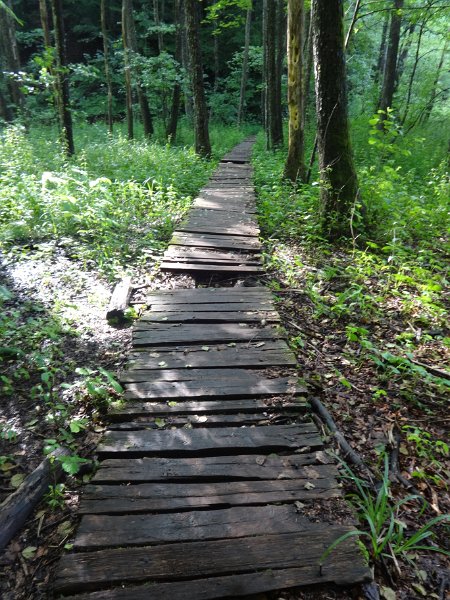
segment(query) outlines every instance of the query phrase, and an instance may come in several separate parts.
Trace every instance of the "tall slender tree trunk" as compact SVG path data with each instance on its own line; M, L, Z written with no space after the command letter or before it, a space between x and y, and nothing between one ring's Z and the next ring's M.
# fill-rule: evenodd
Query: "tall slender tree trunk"
M307 110L310 103L310 95L311 80L313 69L312 25L311 14L311 9L309 8L305 15L304 21L303 36L303 88L302 92L303 96L302 117L303 126L306 127L307 117Z
M304 93L305 88L302 76L303 70L303 41L302 37L304 29L303 8L304 0L288 0L287 52L288 56L288 98L289 120L289 132L288 153L284 171L284 175L292 181L304 180L306 171L304 161Z
M220 62L219 57L219 40L218 21L214 19L214 26L213 45L214 67L214 81L213 88L214 92L217 92L219 85Z
M199 155L207 157L211 155L211 147L209 138L208 119L208 113L204 88L202 58L199 37L199 26L196 0L185 0L185 14L187 38L194 107L194 116L195 150Z
M380 115L380 129L384 131L383 122L387 116L387 109L392 107L395 88L396 74L402 17L401 10L403 8L404 0L393 0L393 8L391 15L388 44L386 53L386 57L383 75L383 81L378 106L378 110L384 111Z
M419 54L420 54L421 43L425 25L427 20L424 20L420 26L416 49L413 66L409 80L408 85L407 95L403 115L401 119L401 123L403 126L406 121L409 111L411 99L413 85L418 65L420 58Z
M131 79L132 71L130 63L130 51L137 55L138 47L133 14L133 0L123 0L122 9L122 18L123 38L125 54L125 59L129 62L125 66L126 75L130 80L130 89L131 87ZM136 87L145 137L150 137L153 133L153 122L146 93L141 85L139 73L135 71ZM128 113L128 91L127 93L127 115ZM125 85L129 86L127 80Z
M125 81L126 103L126 111L127 131L128 137L130 140L134 138L134 127L133 104L132 81L131 74L130 51L128 29L129 18L127 13L130 11L130 4L129 0L122 0L122 36L124 51L124 73Z
M346 71L344 48L343 13L343 0L312 0L313 39L319 162L321 178L321 200L324 231L329 239L334 240L352 235L353 216L356 205L360 200L358 184L350 141L347 102Z
M403 73L410 48L412 44L413 36L416 26L416 22L407 27L404 36L405 40L401 48L399 48L399 54L397 62L396 73L395 85L394 90L394 95L397 90Z
M354 29L358 16L359 11L361 6L361 0L356 0L353 13L351 22L349 27L345 38L344 47L347 48L348 46L353 33Z
M56 73L58 85L59 97L58 105L61 130L64 147L66 152L69 156L75 153L74 147L72 117L70 108L69 85L66 54L64 24L63 17L62 0L51 0L52 13L55 36L56 60Z
M0 7L0 52L3 58L4 69L10 73L18 74L20 70L20 58L16 35L16 25L13 16L8 12L4 8ZM23 110L24 104L24 98L20 82L13 77L7 75L6 80L6 86L10 101L14 108L12 111L10 106L6 112L11 115L19 113ZM11 0L6 0L5 5L12 10Z
M237 121L240 126L244 118L245 106L245 97L248 78L248 72L249 52L251 28L252 8L250 7L247 11L246 18L243 59L242 66L239 103Z
M180 20L182 33L182 65L185 73L189 74L190 70L188 46L185 11L183 2L185 0L181 0ZM187 77L184 84L184 105L186 117L192 122L193 117L193 106L191 85L188 77Z
M50 48L52 44L51 43L50 29L49 22L49 17L47 7L47 0L39 0L40 19L43 32L43 36L44 44L45 48Z
M277 19L277 0L266 0L267 4L265 45L266 44L266 86L267 124L268 129L267 146L270 150L276 147L281 143L277 117L278 104L277 85L276 47Z
M448 40L446 40L440 58L438 66L435 77L433 82L431 94L425 110L424 110L422 118L422 122L426 123L429 119L434 106L437 95L437 89L443 66L445 58L448 48Z
M176 138L181 96L181 86L179 81L176 81L173 87L171 108L169 122L166 131L166 137L171 139L173 143L176 139ZM181 9L180 4L181 0L175 0L174 11L174 17L176 25L175 56L176 61L181 65L182 59L182 38Z
M159 0L153 0L154 21L157 28L158 53L161 54L164 48L164 41L163 34L161 28L161 23L159 5Z
M276 39L276 54L275 77L276 101L276 107L274 116L275 126L275 137L274 146L283 146L283 125L282 110L283 106L282 89L282 79L284 59L286 55L286 23L285 0L277 0Z
M47 6L47 0L39 0L40 19L43 32L44 47L47 52L53 47L52 44L50 29L50 21ZM53 92L53 96L52 101L56 111L59 126L61 126L59 116L60 106L59 108L60 96L57 79L55 75L54 62L53 56L49 54L50 63L48 67L49 72L53 80L52 84Z
M101 5L100 9L101 15L101 26L103 45L104 67L107 90L107 121L109 133L113 134L113 102L112 81L109 54L109 45L107 25L106 0L101 0Z
M268 81L267 66L268 62L267 53L267 32L268 10L268 0L262 0L262 51L263 55L261 97L261 106L262 122L263 128L266 134L266 147L269 148L269 139L268 100Z
M373 67L374 77L374 82L377 84L384 71L386 56L387 42L387 38L389 23L389 12L387 12L384 18L380 41L377 64Z

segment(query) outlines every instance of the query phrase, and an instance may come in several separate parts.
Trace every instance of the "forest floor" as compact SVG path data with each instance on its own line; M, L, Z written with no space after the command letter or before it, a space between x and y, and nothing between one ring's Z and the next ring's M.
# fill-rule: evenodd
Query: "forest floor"
M409 530L416 530L428 520L450 510L447 482L450 466L435 441L444 440L448 416L445 406L427 390L428 411L420 404L401 402L401 387L408 388L408 380L389 378L382 394L376 366L362 354L361 350L332 319L315 315L315 306L304 292L309 271L316 269L318 256L307 255L304 248L290 246L290 261L302 256L304 267L297 269L295 290L286 280L286 274L269 263L269 275L261 281L274 289L280 313L299 361L300 375L311 391L328 407L339 429L372 470L380 472L381 453L395 450L394 432L401 431L399 450L400 472L429 503L423 515L420 503L412 499L403 505L397 516ZM65 395L65 404L72 406L71 420L82 425L69 442L77 456L90 460L94 457L96 444L104 429L104 406L100 400L103 393L113 398L116 394L106 380L100 381L99 367L115 373L123 364L130 344L130 326L120 329L109 326L104 318L110 291L108 284L93 272L84 271L83 265L68 258L63 248L53 244L43 244L20 256L16 253L2 258L2 275L13 295L5 304L6 313L15 317L14 326L33 343L33 330L41 331L44 323L52 358L65 367L56 371L52 387ZM39 505L1 559L2 576L1 593L6 600L44 599L50 597L51 581L58 560L70 541L78 520L76 513L81 486L90 477L88 467L83 476L71 476ZM38 403L33 402L33 391L40 383L36 373L16 381L11 371L14 393L5 414L11 436L3 435L1 455L8 458L1 466L1 492L4 498L42 459L42 446L54 437L58 423L44 418ZM398 571L388 559L377 566L375 575L381 589L381 598L403 600L428 597L443 600L448 580L445 557L431 553L413 553L410 563L398 559ZM315 600L368 598L370 591L316 589L268 594L274 600ZM149 263L149 271L136 271L133 283L156 289L193 286L193 281L187 276L162 275ZM404 324L394 309L380 318L377 330L377 344L388 349ZM445 359L431 339L427 346L427 354L418 358L442 365ZM412 492L393 482L392 491L396 500ZM91 379L100 389L97 401L87 391L85 383ZM346 260L337 251L329 260ZM436 540L443 548L448 541L439 536ZM75 365L83 365L84 371L75 374ZM14 369L26 368L22 365L16 362ZM414 431L416 435L408 439L408 431ZM368 327L363 318L359 326ZM61 383L71 386L63 391ZM330 436L324 426L323 435Z

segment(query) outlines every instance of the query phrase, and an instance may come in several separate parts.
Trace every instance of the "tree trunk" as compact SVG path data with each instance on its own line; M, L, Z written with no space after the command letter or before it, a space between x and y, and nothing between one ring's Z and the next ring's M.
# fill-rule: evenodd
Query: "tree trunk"
M282 81L283 65L286 54L286 15L284 5L284 0L277 0L276 39L276 55L275 78L276 101L274 118L275 124L275 137L274 146L283 146L283 127L282 108L283 104L282 91Z
M242 123L245 109L245 98L248 75L249 45L250 46L251 21L252 15L252 9L251 7L247 10L246 19L245 31L244 50L242 68L238 114L237 121L239 126Z
M304 124L303 120L304 112L304 92L305 88L302 77L303 69L303 41L302 36L304 28L303 17L303 6L304 0L288 0L288 24L287 43L288 65L288 98L289 120L289 130L288 153L284 171L285 176L294 182L298 179L304 181L306 171L304 161Z
M393 0L394 8L391 13L391 17L389 35L388 45L386 53L386 58L384 70L382 87L377 109L383 111L380 115L380 123L379 128L384 131L383 121L386 120L388 108L392 107L395 88L396 74L401 25L401 10L403 6L404 0Z
M209 138L208 119L208 112L206 102L203 79L203 73L202 58L199 37L199 27L196 0L185 0L185 20L192 87L194 106L194 115L195 151L200 155L206 157L210 156L211 152L211 147Z
M394 89L394 93L397 91L400 80L403 73L406 61L412 42L413 38L413 34L417 25L415 23L408 26L405 32L405 40L402 47L400 48L399 53L396 70L396 77Z
M101 0L101 26L104 55L104 66L107 89L107 116L108 130L111 135L113 132L113 115L112 106L113 102L112 81L109 57L109 45L107 28L106 9L106 4L105 0Z
M352 216L359 198L359 190L350 141L347 104L346 73L344 50L343 11L343 0L313 0L312 5L313 39L319 164L321 176L321 198L324 233L332 240L353 235Z
M431 94L422 118L422 123L426 123L429 119L434 106L437 95L437 88L442 70L443 65L447 51L448 47L448 40L446 40L443 48L438 66L435 77L433 82Z
M4 68L7 72L17 74L20 72L20 60L16 34L16 26L15 21L12 15L0 6L0 52L3 57L3 62ZM14 105L14 111L9 106L6 113L11 115L19 113L23 110L24 102L24 97L21 88L21 83L13 77L8 75L6 78L6 87L12 105ZM6 0L5 6L12 10L11 0Z
M40 19L43 31L44 46L47 48L51 48L51 40L49 23L49 19L46 0L39 0Z
M373 70L374 72L374 82L378 83L379 80L384 71L385 65L386 55L387 41L387 37L389 22L389 12L387 12L383 22L383 26L382 30L379 50L377 63Z
M354 9L351 22L347 33L345 38L344 47L347 48L349 44L349 42L352 36L354 28L355 25L358 17L359 10L361 6L361 0L356 0Z
M159 0L153 0L154 21L157 28L158 53L161 54L163 50L164 45L163 34L161 28L161 22L159 10Z
M166 131L166 137L170 139L173 143L176 139L177 129L181 95L181 87L180 82L176 81L173 88L171 109L169 122ZM175 0L174 13L174 18L176 25L175 56L176 61L180 64L182 61L182 32L180 0Z
M133 10L133 0L123 0L122 9L122 18L123 36L125 55L128 62L128 69L126 63L125 68L127 78L127 70L130 81L130 94L131 92L131 78L132 70L130 64L130 51L138 55L138 47L135 29ZM141 84L140 80L139 73L136 73L136 87L145 137L150 137L153 133L153 122L149 107L147 96ZM128 114L128 91L127 93L127 116Z
M66 153L70 156L74 154L73 128L69 94L69 85L66 54L64 25L62 9L62 0L51 0L52 13L55 36L56 62L56 72L59 98L58 102L59 116L62 138Z
M263 128L266 134L266 147L269 148L268 117L268 102L267 83L268 79L267 74L267 22L268 0L263 0L262 11L262 51L263 55L261 97L261 106L262 122Z
M307 119L307 110L310 103L310 95L311 79L313 68L312 28L311 9L310 8L306 14L304 21L304 32L303 36L304 40L303 47L303 61L304 65L303 72L303 98L302 117L303 127L305 127Z
M277 74L276 63L276 30L277 4L276 0L266 0L267 5L266 20L266 33L265 37L266 53L266 94L267 116L267 146L270 150L276 147L280 144L280 134L276 115L278 107L277 102L277 87L276 78Z
M126 99L126 109L127 131L128 137L130 140L134 138L134 129L133 106L131 71L130 58L130 50L128 38L128 30L127 32L129 18L127 14L130 9L130 0L123 0L122 5L122 36L124 51L124 70Z
M219 84L219 73L220 69L219 52L219 40L218 21L214 19L214 26L213 45L214 67L214 81L213 88L214 92L217 92Z
M180 19L182 34L182 44L181 48L182 52L182 65L185 72L190 74L190 69L187 34L186 29L186 21L185 12L183 4L183 0L181 0ZM186 117L191 121L193 117L193 111L192 92L190 88L189 76L184 83L184 104Z
M412 71L409 79L408 86L407 96L405 104L404 112L401 121L401 126L405 123L407 118L410 106L413 84L419 61L420 57L420 50L423 33L426 22L425 19L420 26L416 49Z

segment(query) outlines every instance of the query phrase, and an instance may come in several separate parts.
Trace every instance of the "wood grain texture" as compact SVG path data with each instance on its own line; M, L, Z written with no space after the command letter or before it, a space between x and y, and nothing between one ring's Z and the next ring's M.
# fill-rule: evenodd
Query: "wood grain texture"
M248 324L226 323L190 324L168 323L164 322L154 323L140 321L134 324L133 333L133 346L158 346L162 344L204 343L209 344L220 342L261 341L280 338L281 334L275 325L261 326L252 326Z
M342 556L338 554L333 558L333 562L323 566L322 572L318 572L317 565L311 564L300 567L280 569L268 569L251 573L202 578L170 583L152 583L144 585L133 585L67 597L67 600L148 600L152 598L160 600L215 600L221 598L238 597L254 595L259 593L317 584L325 584L351 585L371 581L371 575L369 570L357 555L346 553Z
M85 552L63 557L59 565L55 585L56 593L95 589L106 585L147 581L175 581L179 578L219 576L231 573L238 574L259 571L295 568L300 564L313 570L317 579L320 575L319 562L321 554L333 541L351 529L345 526L323 526L311 524L310 529L304 532L280 534L232 539L170 544L165 546L116 549ZM354 580L364 581L370 578L369 569L360 567L361 563L354 541L348 540L339 546L340 567L343 563L346 568L339 574L334 572L331 581L344 582L349 580L349 572ZM326 576L328 564L332 563L329 557L322 571L321 579L324 583L331 580Z
M257 536L273 533L286 533L308 529L310 525L309 519L300 516L293 505L279 506L270 505L255 507L233 507L225 510L203 511L192 511L170 514L120 515L83 515L74 545L77 550L100 548L151 545L174 542L238 538L253 535Z
M132 431L108 431L99 445L97 451L100 456L139 455L167 456L174 455L181 456L191 453L218 452L218 453L273 452L287 450L294 450L304 447L319 448L323 445L315 425L311 422L295 425L272 425L261 427L230 427L207 429L146 430Z
M341 489L333 479L314 480L314 488L310 487L310 479L302 479L275 481L270 480L262 481L228 482L179 484L175 483L160 483L128 485L87 485L79 510L80 514L126 514L156 512L171 512L218 507L255 505L264 505L276 502L292 503L300 500L328 499L341 496Z
M115 458L103 460L92 480L93 483L138 483L164 481L168 482L195 481L269 480L306 478L312 482L321 477L335 478L338 470L334 464L325 465L318 462L324 460L324 453L319 450L320 454L311 452L281 456L258 454L254 455L210 456L190 458ZM329 462L333 460L328 456Z

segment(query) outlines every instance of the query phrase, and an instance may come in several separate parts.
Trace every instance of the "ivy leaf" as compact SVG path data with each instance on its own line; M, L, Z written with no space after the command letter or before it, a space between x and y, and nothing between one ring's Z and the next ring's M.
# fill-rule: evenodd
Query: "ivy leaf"
M27 560L34 558L37 548L38 547L31 546L27 546L22 552L22 556Z
M11 478L10 483L12 487L17 488L22 484L25 478L26 477L22 474L16 474Z

